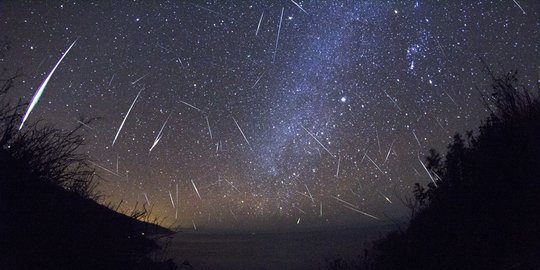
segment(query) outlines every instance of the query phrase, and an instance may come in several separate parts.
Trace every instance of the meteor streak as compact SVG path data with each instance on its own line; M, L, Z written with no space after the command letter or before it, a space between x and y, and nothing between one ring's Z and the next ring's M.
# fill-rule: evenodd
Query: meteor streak
M44 91L49 81L57 68L60 64L64 58L75 44L77 42L77 38L69 47L64 53L45 79L41 84L37 91L35 93L29 105L20 125L19 130L21 130L23 126L29 115L32 111L36 105Z
M181 100L180 101L180 102L200 112L201 112L201 109L198 108L193 105L190 104Z
M395 142L395 139L394 139L391 144L386 156L384 164L385 163L386 163L392 150L392 148Z
M513 0L516 5L520 8L524 15L526 15L526 13L520 4L515 0Z
M202 199L198 190L193 180L191 180L191 182L199 198Z
M302 125L301 126L315 141L328 153L333 157L335 157L319 140L309 131Z
M162 126L153 144L149 150L149 152L156 146L162 137L162 133L168 121L172 115L172 113L171 113L166 120Z
M137 100L144 88L142 88L138 93L129 109L126 114L126 115L123 120L118 130L112 143L112 145L113 147L122 129L125 122L131 111Z
M115 74L113 74L112 77L109 82L108 84L109 88L115 76Z
M173 208L175 208L175 206L171 191L170 190L168 191L171 202Z
M233 209L229 209L231 214L235 220L235 221L239 221L238 220L236 216L232 210Z
M344 207L354 211L360 213L364 215L372 218L376 220L381 220L377 217L372 215L355 208L351 207L347 205L343 205Z
M430 178L432 182L433 182L436 187L438 186L433 178L431 174L427 168L421 160L419 156L417 156L418 160L421 164L424 169Z
M304 184L309 195L309 196L313 203L314 203L314 199L307 185L305 184Z
M396 100L393 99L386 91L387 90L383 90L386 95L393 103L397 108L400 112L401 110L401 109L397 103Z
M79 120L76 120L77 122L83 126L88 128L92 130L94 130L94 128L93 128L87 124Z
M300 9L305 13L309 15L298 3L293 0L290 1L293 3Z
M209 121L208 116L205 116L207 125L208 127L208 129L211 140L213 139L212 133Z
M258 83L262 77L263 77L266 72L265 70L258 78L252 87L252 89L255 88L255 87Z
M264 14L264 12L262 12L259 22L257 28L256 33L256 35L257 37L261 24Z
M234 117L232 117L235 123L242 135L248 145L248 146L252 147L251 146L248 140L243 131L239 125L237 121Z
M380 167L369 157L370 156L366 154L368 153L364 153L367 158L371 161L382 174L384 174L384 173Z
M135 84L150 74L151 73L148 73L144 75L136 80L130 83L133 85Z
M341 158L339 154L338 157L338 161L337 168L335 176L337 178L339 177L340 163Z
M415 132L414 133L414 129L412 132L420 148L422 147L418 138Z
M228 184L240 193L241 193L240 190L239 191L237 187L233 185L233 183L224 178L223 178Z
M337 197L333 196L333 197L339 201L344 203L343 206L349 209L367 216L377 220L379 220L379 218L375 216L369 214L358 209L359 208L355 205L341 199Z
M146 193L143 193L145 198L148 205L150 205L150 203L148 197Z
M88 162L99 168L105 171L118 177L119 177L121 176L117 173L115 173L115 172L100 165L91 161Z
M389 198L379 191L378 192L381 196L385 198L385 200L389 202L391 205L392 203L392 202Z
M278 28L278 31L276 39L275 48L273 56L274 61L275 60L275 56L276 56L277 49L279 42L280 32L282 23L284 8L282 8L280 20Z

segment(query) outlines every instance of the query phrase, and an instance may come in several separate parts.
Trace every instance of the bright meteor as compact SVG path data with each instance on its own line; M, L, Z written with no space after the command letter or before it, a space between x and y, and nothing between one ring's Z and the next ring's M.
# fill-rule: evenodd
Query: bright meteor
M36 105L44 91L49 81L54 73L56 69L60 64L64 58L75 44L77 40L75 40L65 52L57 63L50 72L44 81L43 81L38 89L34 95L29 105L20 125L19 130L22 129L23 126L29 115L32 111L33 109Z
M143 89L141 89L138 93L132 104L126 114L118 130L112 143L112 145L113 147L115 143L123 127L123 126L131 111Z

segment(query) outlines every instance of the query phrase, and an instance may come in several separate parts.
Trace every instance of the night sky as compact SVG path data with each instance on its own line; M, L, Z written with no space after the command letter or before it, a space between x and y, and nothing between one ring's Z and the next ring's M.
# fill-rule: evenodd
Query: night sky
M431 180L421 161L431 147L443 151L454 133L476 128L487 115L477 89L489 90L489 79L480 61L480 56L495 70L519 69L522 85L533 88L540 74L540 2L534 0L466 1L113 1L1 1L0 7L1 38L10 42L10 49L3 48L0 64L13 73L20 69L25 75L11 92L11 97L29 102L65 52L75 42L52 75L39 100L29 115L27 123L41 118L56 127L73 129L81 117L103 117L85 126L86 150L103 179L99 179L103 202L122 203L120 209L129 213L134 206L152 208L152 215L165 218L164 225L219 229L370 224L384 223L408 214L399 197L409 196L414 182L428 184Z

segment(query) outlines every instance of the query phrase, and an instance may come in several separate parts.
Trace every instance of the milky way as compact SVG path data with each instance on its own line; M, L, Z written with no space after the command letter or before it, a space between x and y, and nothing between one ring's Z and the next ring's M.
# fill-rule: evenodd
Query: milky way
M26 74L10 95L28 102L67 48L77 40L56 70L27 121L42 119L53 125L67 129L75 127L81 117L102 117L85 127L86 150L101 177L100 186L104 203L122 201L122 210L129 213L137 204L152 209L152 215L164 218L167 225L221 228L374 224L405 216L406 210L399 200L409 195L414 182L427 183L431 180L422 163L422 158L431 147L442 151L454 133L474 129L488 113L480 101L479 91L489 89L489 79L479 58L496 70L518 69L523 86L532 87L539 77L540 3L533 1L284 1L200 1L128 2L50 1L36 5L26 1L3 1L0 5L3 25L2 38L10 44L2 49L2 66L13 72L19 69Z

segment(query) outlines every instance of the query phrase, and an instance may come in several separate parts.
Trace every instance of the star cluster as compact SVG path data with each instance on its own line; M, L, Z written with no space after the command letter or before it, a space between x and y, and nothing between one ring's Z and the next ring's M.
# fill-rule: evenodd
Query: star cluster
M115 1L50 1L38 4L31 1L5 1L1 3L3 34L11 46L2 56L2 65L13 70L21 68L26 75L11 95L28 101L70 44L78 40L53 75L28 121L40 118L66 129L74 128L82 117L101 117L86 126L86 150L101 177L100 188L107 202L122 202L122 210L129 213L137 206L152 209L152 215L167 219L164 224L223 228L272 226L368 224L406 215L406 210L399 200L409 195L414 182L428 183L430 179L421 160L430 148L443 149L454 133L475 128L487 114L477 89L488 89L489 82L480 58L491 64L519 70L523 85L530 88L537 83L539 74L540 6L536 1L284 1Z

